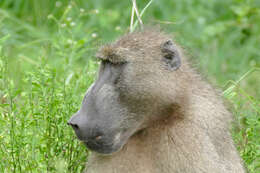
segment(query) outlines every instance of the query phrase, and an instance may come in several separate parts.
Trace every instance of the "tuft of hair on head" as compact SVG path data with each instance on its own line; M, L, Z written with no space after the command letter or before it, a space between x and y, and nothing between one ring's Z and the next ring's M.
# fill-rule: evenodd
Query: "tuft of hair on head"
M115 52L114 48L110 45L106 45L101 48L101 52L103 56L109 58L109 59L116 55Z
M106 45L102 46L98 52L97 51L96 57L103 60L107 60L111 58L116 55L115 52L114 48L110 45Z

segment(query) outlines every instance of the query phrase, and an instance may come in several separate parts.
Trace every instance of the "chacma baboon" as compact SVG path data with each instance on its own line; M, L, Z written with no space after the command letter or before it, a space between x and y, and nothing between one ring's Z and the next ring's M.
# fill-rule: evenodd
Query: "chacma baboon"
M217 93L190 65L182 50L167 34L155 29L145 29L145 30L125 35L114 43L102 47L96 57L102 61L97 79L88 90L86 94L80 109L67 123L73 127L77 136L92 152L87 165L87 173L243 173L244 169L229 132L229 126L231 119L231 115L226 109Z

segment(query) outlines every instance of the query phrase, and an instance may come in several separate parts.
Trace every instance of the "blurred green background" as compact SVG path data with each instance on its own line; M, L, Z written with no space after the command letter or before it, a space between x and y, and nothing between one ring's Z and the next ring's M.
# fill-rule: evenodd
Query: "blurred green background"
M83 145L79 143L72 131L65 123L79 107L84 94L89 85L94 81L98 64L93 58L96 51L100 45L114 40L123 34L129 31L131 8L132 4L130 0L119 1L115 0L74 0L70 1L40 0L0 0L0 161L0 172L82 172L89 153ZM235 118L232 130L234 140L241 155L250 173L260 173L260 41L260 0L154 0L142 17L144 24L155 25L160 25L162 29L172 34L175 39L188 53L193 63L193 67L197 69L215 86L223 90L223 96L231 102L231 109ZM144 0L137 2L140 11L150 1Z

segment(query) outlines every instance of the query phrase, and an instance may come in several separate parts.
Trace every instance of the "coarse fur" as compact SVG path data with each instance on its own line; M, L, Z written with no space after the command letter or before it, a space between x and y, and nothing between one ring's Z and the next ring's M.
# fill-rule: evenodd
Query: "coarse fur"
M119 102L121 112L127 109L128 113L122 113L123 119L116 119L121 122L120 127L125 126L127 130L132 129L128 136L123 138L123 133L115 133L113 136L114 141L126 139L117 148L108 150L92 147L93 152L90 156L86 167L86 173L241 173L245 172L241 160L233 143L230 133L230 124L232 120L232 116L225 107L220 96L211 85L204 81L200 75L192 68L182 49L173 42L176 49L181 59L181 66L172 70L162 60L162 56L161 45L171 39L170 36L156 29L145 29L144 31L131 33L122 37L114 43L101 48L97 55L103 62L110 61L114 64L120 64L124 67L119 76L113 84L117 86L116 91L121 93L116 98ZM108 107L106 97L101 99L103 100L104 107ZM99 93L102 88L100 89L91 89L93 93ZM116 106L111 96L111 109ZM114 126L109 124L111 120L107 120L106 126L101 127ZM106 90L106 94L116 92L112 90ZM83 138L84 135L77 133L79 138ZM92 145L86 144L90 149ZM110 155L99 154L103 152ZM93 94L98 98L99 94ZM102 137L98 136L96 140ZM100 73L102 76L102 69Z

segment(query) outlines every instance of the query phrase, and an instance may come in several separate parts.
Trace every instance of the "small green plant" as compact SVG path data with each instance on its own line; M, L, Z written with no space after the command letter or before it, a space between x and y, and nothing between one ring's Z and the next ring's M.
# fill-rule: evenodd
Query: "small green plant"
M21 60L15 64L17 67L22 66L24 62L29 64L29 70L21 71L22 75L18 82L12 71L13 67L3 51L0 52L0 161L0 172L82 172L85 166L87 151L85 147L79 143L72 131L66 124L67 121L72 114L76 112L81 101L86 88L92 83L97 65L95 61L86 61L85 67L75 71L74 65L87 51L91 56L91 51L88 50L93 47L89 42L94 38L91 36L82 37L80 40L75 37L76 31L71 32L70 28L64 28L60 25L69 14L69 6L57 23L59 31L57 35L46 41L50 45L42 49L44 53L40 56L32 59L24 55L20 55ZM5 47L4 42L10 38L8 35L0 39L0 48ZM57 57L56 61L49 63L48 57ZM32 41L23 46L27 46L37 44L37 42ZM71 42L67 41L72 38L75 39ZM87 49L84 44L88 44ZM58 67L54 63L59 63Z
M240 87L240 83L244 81L248 77L252 74L260 71L260 68L253 68L246 73L238 80L234 82L230 80L230 86L223 92L223 96L227 98L228 100L232 102L233 106L233 113L236 121L234 122L233 129L233 136L237 145L239 151L246 164L249 171L252 172L256 172L260 171L260 164L259 160L260 156L260 132L259 134L260 128L260 100L254 97L249 95L247 91Z

